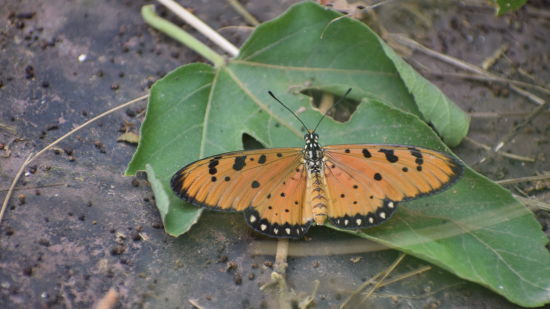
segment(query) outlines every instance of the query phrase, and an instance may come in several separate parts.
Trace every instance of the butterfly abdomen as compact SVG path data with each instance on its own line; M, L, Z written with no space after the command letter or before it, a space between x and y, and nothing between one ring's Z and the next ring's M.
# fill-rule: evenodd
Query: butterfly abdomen
M317 172L308 174L307 180L305 202L305 212L311 212L313 219L317 225L323 225L326 221L328 217L328 210L330 199L328 195L328 191L326 187L326 183L325 176L323 172Z

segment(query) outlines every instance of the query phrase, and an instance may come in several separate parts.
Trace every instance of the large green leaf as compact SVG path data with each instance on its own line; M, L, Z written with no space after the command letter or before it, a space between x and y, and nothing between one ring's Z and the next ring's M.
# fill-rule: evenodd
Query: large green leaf
M304 109L300 116L307 124L314 125L321 116L300 91L306 89L316 89L342 95L349 87L353 88L350 98L362 102L349 121L343 124L327 118L318 130L322 144L354 143L384 143L418 145L448 152L439 137L424 121L429 121L450 145L457 144L467 131L468 118L432 84L422 78L397 56L370 30L356 21L344 19L329 24L338 14L311 3L305 3L293 7L281 17L259 27L241 50L240 56L221 67L213 68L203 64L193 64L178 68L153 86L137 152L128 167L127 174L133 174L139 170L147 170L167 233L176 236L186 232L199 217L201 211L176 199L168 185L173 173L182 166L201 157L234 150L242 149L242 134L249 134L267 147L288 146L302 146L302 127L288 112L268 96L267 90L273 90L292 110ZM544 246L547 241L533 215L511 197L510 193L468 168L461 180L446 192L411 202L403 203L395 218L377 228L356 232L360 236L370 238L434 263L468 280L481 283L514 302L526 306L542 305L550 300L550 256Z

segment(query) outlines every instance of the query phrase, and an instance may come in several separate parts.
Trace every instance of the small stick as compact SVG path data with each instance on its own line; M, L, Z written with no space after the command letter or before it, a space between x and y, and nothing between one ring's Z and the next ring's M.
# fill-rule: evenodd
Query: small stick
M523 203L532 210L537 210L539 209L550 212L550 204L537 200L516 195L512 196L517 199Z
M495 182L501 185L506 185L519 183L533 181L539 181L550 180L550 173L546 175L532 176L515 178L496 181Z
M473 118L491 118L510 117L525 117L529 115L529 113L527 112L472 112L468 114ZM550 114L550 110L545 110L541 112Z
M223 37L194 15L185 9L173 0L157 0L162 4L183 20L209 39L218 46L227 52L234 57L239 54L239 49Z
M367 293L360 303L362 303L368 299L386 278L400 263L404 258L407 254L400 252L398 257L394 262L384 273L384 274L381 279L377 281L374 285Z
M493 149L496 153L497 152L507 143L515 137L520 130L528 124L532 120L536 117L540 115L542 111L543 110L548 107L550 101L546 101L544 104L540 105L536 108L519 124L512 129Z
M67 184L65 183L58 183L56 184L50 184L38 186L29 186L14 188L14 191L21 191L26 190L39 189L53 187L62 186ZM9 190L9 188L2 188L4 189L0 189L0 192L5 192Z
M500 155L508 158L520 161L529 162L535 162L534 158L527 157L514 154L507 152L498 152ZM481 148L487 151L491 151L491 147L466 136L464 140L469 142L476 146Z
M199 305L197 300L195 299L188 299L188 302L193 306L199 309L204 309L204 307L203 307L200 305Z
M382 276L383 272L380 272L362 284L349 295L344 302L340 305L339 309L344 309L354 297L361 293L366 287L375 282L378 278Z
M278 239L277 242L277 247L275 260L274 271L284 276L288 265L287 262L288 251L289 241L288 239Z
M301 309L305 309L309 308L312 303L314 302L318 289L320 285L320 281L318 280L314 280L314 286L311 294L306 297L298 304L298 308Z
M115 307L117 303L119 298L119 294L114 288L110 288L106 294L98 302L94 307L94 309L111 309Z
M536 89L547 94L550 94L550 89L534 84L503 78L488 72L477 66L465 62L456 58L449 56L428 48L417 42L401 35L391 34L391 39L392 39L406 46L422 52L428 55L455 66L478 74L482 76L487 80L497 81L520 86Z
M379 287L383 287L408 278L422 273L428 271L432 269L432 266L427 265L427 266L420 267L420 268L397 276L395 278L389 279L381 283L380 283Z
M499 58L507 51L509 47L508 44L504 44L499 48L490 56L483 61L481 67L485 70L487 70L494 65Z
M248 12L245 7L240 4L241 3L236 0L228 0L229 4L250 24L256 27L256 26L260 25L260 23L253 15Z

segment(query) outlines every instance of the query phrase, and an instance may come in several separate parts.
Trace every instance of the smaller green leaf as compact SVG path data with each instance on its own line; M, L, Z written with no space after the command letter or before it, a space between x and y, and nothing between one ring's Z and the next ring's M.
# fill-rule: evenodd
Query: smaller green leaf
M493 0L496 2L497 6L497 15L500 16L512 11L516 10L524 5L527 1L528 0Z
M156 207L158 208L167 233L175 237L187 232L197 221L203 209L198 209L195 207L174 207L173 205L181 204L180 200L170 192L171 190L169 184L168 184L157 177L153 168L150 164L146 164L146 169L148 180L151 185L155 198Z
M431 122L445 142L450 147L457 146L468 132L470 120L469 116L465 113L456 105L440 90L416 71L400 57L385 43L380 42L385 51L387 56L393 61L405 85L413 96L418 107L423 117Z

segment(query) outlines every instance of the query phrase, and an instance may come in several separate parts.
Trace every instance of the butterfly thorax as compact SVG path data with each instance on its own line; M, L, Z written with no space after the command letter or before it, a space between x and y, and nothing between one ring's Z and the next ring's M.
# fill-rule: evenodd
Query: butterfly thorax
M309 132L304 136L305 144L303 151L304 159L307 170L310 173L321 173L323 169L323 160L324 156L323 151L320 146L318 142L318 135L313 132Z

